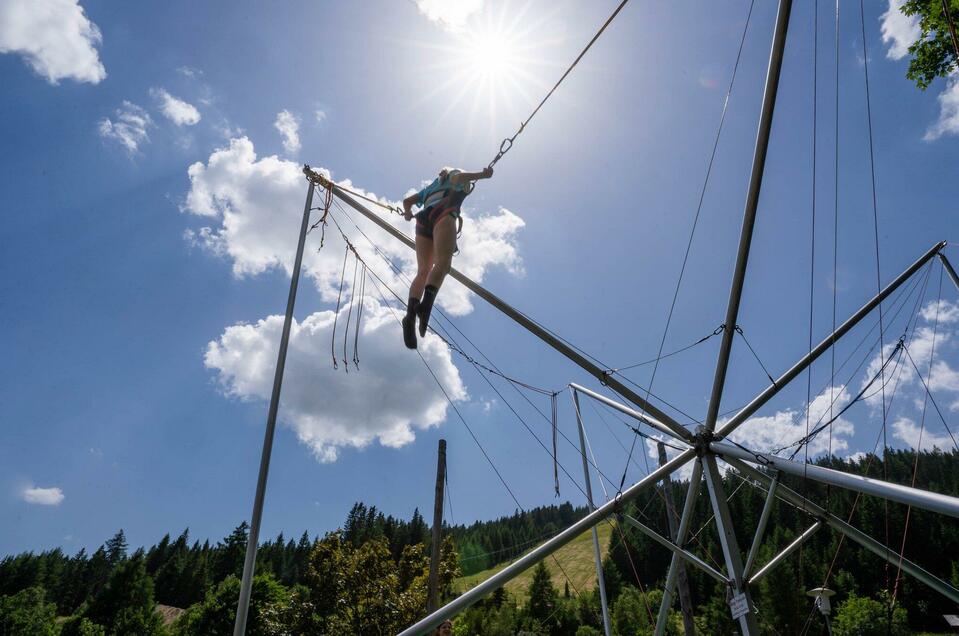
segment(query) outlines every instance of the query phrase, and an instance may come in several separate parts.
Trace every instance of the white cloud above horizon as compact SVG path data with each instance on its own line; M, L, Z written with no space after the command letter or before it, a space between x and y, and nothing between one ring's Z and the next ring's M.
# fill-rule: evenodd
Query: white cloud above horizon
M24 501L31 504L50 506L58 506L65 498L65 496L59 487L40 488L32 485L24 488L21 492L21 496Z
M924 136L925 141L934 141L945 135L959 135L959 74L953 73L946 81L946 87L937 98L940 108L939 116L936 122L930 126Z
M106 71L99 57L97 47L102 43L102 36L98 26L90 21L77 0L0 0L0 53L18 53L35 73L43 77L52 85L57 85L61 79L70 79L78 82L96 84L106 78Z
M293 156L300 150L301 146L298 132L300 122L299 118L287 110L283 110L278 113L273 126L280 132L284 149Z
M888 9L880 16L882 41L887 45L886 58L893 60L899 60L908 55L908 49L921 35L918 16L905 16L900 10L905 0L888 0Z
M417 9L428 19L439 24L448 30L459 31L465 27L470 17L481 10L484 4L484 0L416 0Z
M276 267L291 275L295 251L295 235L301 219L307 184L298 163L271 156L258 158L250 139L230 139L229 147L214 151L206 163L198 162L188 168L191 186L181 210L208 220L212 225L184 232L188 242L231 261L234 277L257 276ZM454 267L481 283L490 268L498 266L517 276L523 275L523 267L515 237L524 224L520 217L502 207L496 212L476 216L464 212L464 231L460 242L461 252L454 260ZM396 274L376 253L377 249L410 276L415 270L415 256L412 250L390 238L371 222L357 215L352 220L334 207L332 214L343 226L367 263L396 293L405 298L408 281ZM331 223L327 229L323 250L317 251L319 230L309 238L303 262L305 275L312 280L324 301L334 302L338 294L345 243ZM451 315L464 315L473 309L471 292L451 279L438 297L438 304ZM401 231L409 233L412 225L396 215L383 215L385 220ZM390 205L396 205L345 180L338 180L343 186ZM354 221L377 245L355 231ZM314 206L323 194L317 192ZM351 281L346 281L346 291L350 290Z
M192 126L197 124L201 120L201 116L198 110L191 104L185 101L175 97L163 88L154 87L150 89L150 95L158 101L162 113L177 126Z
M951 436L946 433L937 433L930 430L929 422L921 428L912 419L905 417L900 417L892 424L893 436L906 444L911 448L926 451L931 451L937 448L948 452L956 448Z
M141 144L149 141L147 129L154 124L149 114L141 107L131 102L124 100L122 104L115 112L115 121L105 116L98 124L98 132L102 138L117 142L131 155L137 152Z
M339 372L332 372L331 347L335 312L322 310L292 324L280 412L284 421L320 462L335 462L342 447L364 448L374 441L395 449L415 440L415 431L437 426L446 419L449 403L417 355L404 347L397 322L399 314L368 296L363 304L363 316L361 324L359 370L350 359L348 374L341 359ZM254 323L229 326L217 340L208 344L204 364L216 372L219 386L231 397L267 402L271 394L276 355L284 317L276 314ZM446 344L430 334L419 340L419 350L454 402L469 398ZM336 356L342 356L341 344L350 303L339 310ZM347 358L351 357L353 336L349 334ZM352 311L355 319L359 300Z

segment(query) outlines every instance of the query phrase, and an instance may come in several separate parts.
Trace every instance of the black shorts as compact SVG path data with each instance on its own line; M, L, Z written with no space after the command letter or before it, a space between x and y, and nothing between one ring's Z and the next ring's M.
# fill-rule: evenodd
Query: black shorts
M416 221L415 234L432 240L434 227L441 220L447 216L451 216L458 219L460 215L460 206L462 201L465 196L456 196L461 193L454 193L429 207L424 209L415 215Z

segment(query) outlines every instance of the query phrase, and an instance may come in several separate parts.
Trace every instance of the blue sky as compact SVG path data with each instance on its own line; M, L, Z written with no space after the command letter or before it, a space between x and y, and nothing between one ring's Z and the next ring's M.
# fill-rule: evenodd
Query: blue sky
M481 169L571 61L615 4L564 2L319 2L141 5L82 0L0 1L0 44L3 228L0 397L0 551L94 548L122 526L134 546L189 527L194 538L218 540L250 514L277 340L306 186L298 167L306 162L365 192L396 202L445 165ZM610 366L622 366L654 357L660 343L749 5L729 0L704 13L699 3L630 3L470 198L458 267ZM460 523L511 513L516 506L417 357L403 349L398 324L368 282L358 370L332 370L329 339L345 247L331 224L320 253L317 234L310 234L261 536L334 530L357 499L400 517L431 508L436 439L447 438L452 521ZM921 92L906 80L902 45L914 27L879 2L866 4L866 16L882 280L886 283L938 240L959 239L953 184L959 152L959 90L954 79ZM740 321L749 342L776 376L808 349L812 177L813 6L803 2L794 9ZM875 293L877 283L859 6L843 2L839 46L839 164L834 164L835 35L832 3L819 3L813 333L817 343L832 327L834 175L839 184L837 319L842 320ZM775 7L762 1L754 9L690 258L664 348L669 352L708 334L722 322L740 226ZM523 507L554 503L550 458L511 413L504 396L548 446L549 426L512 388L493 379L502 397L464 360L431 337L420 348ZM440 300L460 330L509 375L555 390L571 381L601 386L451 280ZM704 416L719 342L715 339L661 363L652 390L697 419ZM946 280L930 384L950 427L959 409L956 290ZM805 428L805 375L743 427L739 440L762 449L795 440ZM885 342L895 341L915 316L911 354L928 370L940 270L936 263L893 321L897 305L887 304ZM855 347L873 323L870 318L838 347L837 361L852 361L831 383L828 354L812 369L812 393L849 382L837 405L858 392L879 358ZM916 444L924 391L904 361L886 423L890 445ZM834 430L834 452L844 456L873 449L883 421L878 395L851 408ZM604 412L610 431L589 405L584 410L598 463L617 482L625 464L629 431ZM723 411L742 405L769 382L740 339L735 341ZM332 210L371 266L402 296L405 292L343 212ZM411 254L366 222L357 223L408 274ZM934 410L925 417L923 447L949 439ZM579 481L579 455L561 439L559 459ZM560 394L561 429L575 435L568 394ZM639 445L628 478L638 479L650 459ZM562 500L584 501L576 486L561 474ZM631 370L630 378L646 384L651 368ZM549 401L528 395L544 411Z

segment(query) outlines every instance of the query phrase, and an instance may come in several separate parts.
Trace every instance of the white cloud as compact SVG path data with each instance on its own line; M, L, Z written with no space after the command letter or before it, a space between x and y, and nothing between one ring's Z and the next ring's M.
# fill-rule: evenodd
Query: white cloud
M948 434L934 434L927 425L921 432L921 441L920 437L920 428L912 419L901 417L892 424L894 437L906 443L912 448L920 448L920 450L930 451L936 448L943 450L951 450L956 447L952 439Z
M180 74L191 79L195 79L203 74L202 70L198 69L194 67L186 66L180 66L175 70Z
M178 126L191 126L197 124L201 118L199 111L192 105L187 102L172 96L169 92L162 88L150 88L150 94L159 102L161 110L166 117L172 121Z
M298 131L300 122L297 117L287 110L282 110L277 115L274 126L280 133L283 139L283 145L285 150L291 154L296 154L299 150L301 146Z
M327 117L327 113L321 109L317 109L315 112L315 116L317 123L323 122Z
M19 53L36 73L55 85L62 79L70 79L80 82L98 83L106 77L106 71L98 56L97 47L103 39L98 27L87 18L77 0L0 0L0 53Z
M416 430L439 425L447 416L448 402L415 352L408 350L403 346L397 313L367 297L364 306L360 340L360 366L358 370L349 362L349 373L332 371L331 346L334 311L317 312L292 325L280 412L285 422L321 462L335 461L342 447L363 448L375 440L384 446L399 447L414 441ZM243 399L270 400L275 364L283 317L276 314L254 324L239 324L227 328L218 340L208 345L204 364L216 372L220 384L228 395ZM454 401L467 400L467 393L445 344L430 334L419 342L419 350ZM336 355L340 358L348 305L340 309L336 340ZM348 357L352 356L352 338Z
M439 23L449 30L456 31L463 29L471 16L482 9L485 0L416 0L416 4L420 12L430 20Z
M213 151L206 164L198 161L189 168L191 187L182 210L208 219L213 225L185 233L185 239L231 261L234 275L238 277L257 275L275 268L291 273L307 186L300 165L272 156L257 158L251 141L244 137L231 140L229 147ZM514 274L522 273L522 262L515 244L515 235L523 225L522 218L500 207L498 213L465 218L460 254L454 258L454 266L480 283L491 266L502 266ZM309 236L303 262L305 275L312 280L324 301L334 303L338 294L345 244L331 223L327 230L323 249L319 253L319 229ZM332 214L341 224L368 265L402 297L406 295L406 280L398 276L377 256L373 245L356 231L350 220L334 207ZM356 223L399 268L411 276L415 270L415 256L412 250L387 236L369 220L350 212ZM437 300L443 309L454 315L464 315L472 310L471 293L453 280L448 280ZM397 215L385 214L381 217L401 231L409 233L413 226ZM343 186L392 205L397 204L360 189L348 180L338 180ZM313 204L318 205L322 193L317 191ZM348 293L351 283L348 279L345 286Z
M917 16L905 16L900 10L905 0L889 0L888 9L880 18L882 39L888 46L886 57L893 60L899 60L907 55L909 46L919 39L921 32L919 25L919 20Z
M856 463L862 462L868 455L863 451L858 451L851 454L845 458L847 462Z
M951 302L947 300L940 300L939 302L931 301L921 310L921 317L928 322L935 322L938 314L938 320L940 324L950 324L959 322L959 304Z
M121 107L115 111L116 117L115 121L108 118L103 118L98 125L99 134L106 139L112 139L119 143L131 154L137 151L140 145L149 140L147 128L153 125L152 120L147 112L139 106L128 101L124 101Z
M959 135L959 75L954 73L948 78L946 87L937 99L939 103L940 109L938 120L929 128L924 136L924 140L933 141L944 135Z
M762 451L772 450L797 441L807 434L806 416L802 411L789 409L768 416L754 417L749 419L732 433L731 438L737 442L753 450ZM850 401L851 397L842 385L827 389L811 401L809 408L809 432L830 420L830 402L833 401L832 412L834 416ZM848 442L854 432L854 424L843 418L838 418L831 426L832 437L831 448L833 454L840 454L849 448ZM830 436L828 430L824 430L808 443L808 453L810 457L830 450ZM805 449L800 454L805 457Z
M21 495L24 501L28 503L40 505L54 506L59 505L63 501L65 497L61 489L57 487L43 488L30 486L23 489Z
M959 392L959 371L955 370L945 360L936 360L933 364L932 369L927 382L930 391L938 391Z

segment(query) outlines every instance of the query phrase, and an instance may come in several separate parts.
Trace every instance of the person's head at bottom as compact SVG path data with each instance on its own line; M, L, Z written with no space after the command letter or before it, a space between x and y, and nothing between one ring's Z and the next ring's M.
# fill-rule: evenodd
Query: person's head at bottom
M452 636L453 624L452 620L447 619L442 623L438 627L435 632L436 636Z

